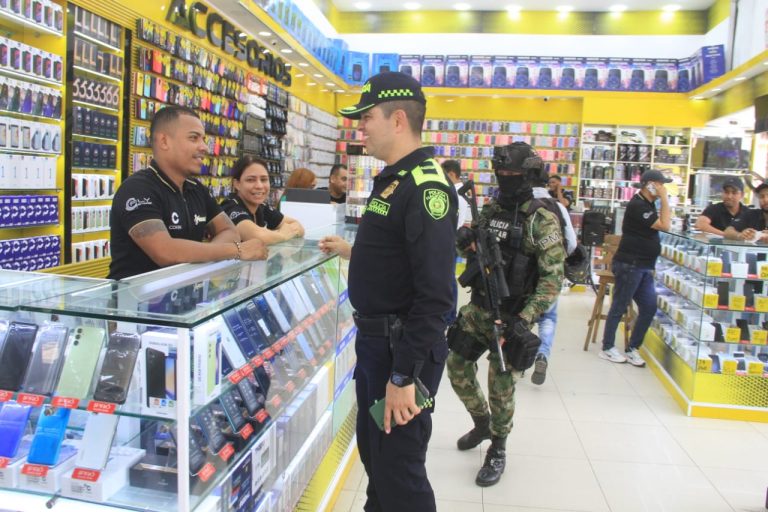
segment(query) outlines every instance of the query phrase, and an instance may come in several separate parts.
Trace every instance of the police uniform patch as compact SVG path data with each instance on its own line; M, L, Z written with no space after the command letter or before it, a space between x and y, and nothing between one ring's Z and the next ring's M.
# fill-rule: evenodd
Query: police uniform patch
M426 189L424 192L424 204L427 212L436 220L442 219L448 213L449 207L449 201L448 194L444 191L436 189Z
M390 204L380 200L378 198L374 198L368 205L366 208L366 212L369 212L384 216L388 215Z
M399 184L399 180L396 180L386 187L384 191L380 194L381 198L386 199L393 193Z
M562 241L561 236L559 232L554 232L540 240L537 243L542 250L546 250L548 249L557 243L561 243Z

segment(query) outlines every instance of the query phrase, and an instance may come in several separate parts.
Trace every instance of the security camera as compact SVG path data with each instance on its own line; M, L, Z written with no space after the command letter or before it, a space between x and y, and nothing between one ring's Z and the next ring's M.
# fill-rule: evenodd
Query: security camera
M543 100L544 102L548 102L550 98L548 97L544 97Z
M271 42L272 46L276 46L278 45L278 41L276 40L274 40Z

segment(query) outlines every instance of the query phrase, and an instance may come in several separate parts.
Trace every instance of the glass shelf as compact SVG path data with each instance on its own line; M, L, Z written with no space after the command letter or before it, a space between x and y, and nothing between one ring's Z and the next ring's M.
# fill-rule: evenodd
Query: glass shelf
M26 304L95 287L106 282L105 280L88 278L63 276L21 271L0 270L0 309L15 310Z

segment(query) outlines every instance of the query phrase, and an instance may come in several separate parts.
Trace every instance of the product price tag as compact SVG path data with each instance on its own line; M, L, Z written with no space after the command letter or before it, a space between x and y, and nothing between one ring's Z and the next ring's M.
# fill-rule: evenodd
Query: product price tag
M288 342L288 338L286 337L284 337L277 341L278 348L279 347L281 350L284 349L286 345L287 347Z
M211 463L207 463L200 471L198 474L199 479L203 482L207 482L216 472L215 466Z
M722 275L723 265L721 261L709 261L707 264L707 276L714 276L718 277ZM768 278L768 276L765 277Z
M0 402L6 402L12 399L13 397L13 392L4 390L0 390Z
M729 309L736 311L744 311L746 303L746 297L743 295L731 295L729 302Z
M722 364L722 373L729 375L734 375L737 369L738 363L736 360L725 360Z
M726 343L739 343L741 335L741 329L737 327L730 327L726 329L725 338Z
M709 358L699 358L697 361L697 371L711 373L712 369L712 360Z
M275 395L270 402L273 406L273 407L277 408L281 405L282 401L280 397L277 395Z
M314 321L318 321L322 316L324 312L318 311L312 315L313 322Z
M10 459L6 457L0 457L0 469L4 469L8 467L9 464L11 459Z
M310 363L313 367L317 366L317 362L316 358L313 357L310 361Z
M759 278L762 279L768 279L768 264L762 264L759 269Z
M265 359L272 359L275 355L274 351L271 347L266 349L265 349L262 354L262 355L264 358Z
M710 309L718 309L718 294L704 294L704 300L703 307Z
M291 333L294 337L298 336L300 334L304 333L305 331L304 327L300 326L298 326L292 330Z
M291 330L286 336L289 340L293 341L297 338L298 334L302 334L301 333L297 333L296 330Z
M96 401L91 400L88 405L87 408L88 411L96 413L113 414L116 410L116 404L112 403Z
M96 482L99 480L101 472L100 471L82 468L75 468L72 474L72 479L81 480L91 482Z
M768 331L764 330L754 330L752 332L751 343L757 345L764 345L768 344Z
M762 296L755 296L755 308L756 312L768 312L768 297Z
M762 376L764 369L764 363L760 361L754 362L756 361L750 361L747 370L748 375L757 376Z
M264 361L263 357L260 355L255 357L251 360L251 362L255 368L258 368L264 365Z
M233 384L237 384L243 379L243 375L241 370L239 369L234 371L228 375L228 380Z
M254 429L253 428L250 424L246 424L246 425L240 432L240 436L245 440L246 440L254 433Z
M17 397L17 402L21 405L27 405L35 407L39 407L42 406L45 400L45 397L41 395L30 394L26 393L19 393Z
M54 397L52 400L51 405L57 408L76 409L79 404L79 399L64 397Z
M247 363L247 364L240 368L240 372L243 378L245 378L248 376L252 375L254 371L254 367L252 365Z
M266 410L262 409L255 414L255 418L258 422L263 424L267 419L268 418L268 414Z
M323 345L318 348L318 352L319 352L321 357L325 355L326 351L326 350Z
M225 462L227 462L235 452L234 447L231 443L228 443L219 453L219 457Z
M304 320L301 323L302 328L307 329L314 323L314 319L310 317L309 317Z
M285 387L286 389L289 393L293 393L295 389L295 385L293 381L291 380L290 380L286 383Z
M36 464L24 464L22 467L21 473L28 476L33 477L43 477L47 476L49 468L48 466Z
M306 379L306 372L304 368L301 368L298 373L299 377L303 380Z

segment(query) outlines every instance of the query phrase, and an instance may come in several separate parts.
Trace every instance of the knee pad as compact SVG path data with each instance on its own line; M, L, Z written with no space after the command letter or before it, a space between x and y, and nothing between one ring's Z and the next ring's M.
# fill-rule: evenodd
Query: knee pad
M447 335L447 341L449 349L462 357L468 361L476 362L485 351L487 349L487 345L462 329L460 325L460 317L449 329Z

